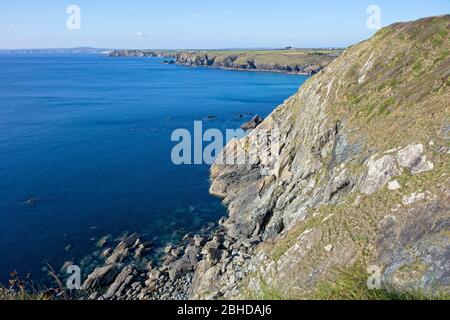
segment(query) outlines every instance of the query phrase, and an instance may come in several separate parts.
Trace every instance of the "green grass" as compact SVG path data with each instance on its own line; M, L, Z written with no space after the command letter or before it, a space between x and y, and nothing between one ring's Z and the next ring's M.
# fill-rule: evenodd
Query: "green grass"
M404 291L397 289L392 289L386 288L369 290L367 284L368 274L362 263L356 263L349 267L340 269L336 271L332 281L324 281L318 284L313 297L318 300L449 300L450 296L446 293L436 293L436 295L431 295L418 290Z

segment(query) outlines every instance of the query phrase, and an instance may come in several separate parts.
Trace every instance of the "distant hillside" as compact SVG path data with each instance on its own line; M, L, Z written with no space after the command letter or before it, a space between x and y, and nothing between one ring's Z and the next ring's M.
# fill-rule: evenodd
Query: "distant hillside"
M341 54L342 50L338 49L289 49L285 50L234 50L182 51L137 50L117 50L110 53L109 57L163 57L172 58L175 63L193 66L203 66L214 67L238 70L282 72L304 74L314 74L321 70L325 67Z

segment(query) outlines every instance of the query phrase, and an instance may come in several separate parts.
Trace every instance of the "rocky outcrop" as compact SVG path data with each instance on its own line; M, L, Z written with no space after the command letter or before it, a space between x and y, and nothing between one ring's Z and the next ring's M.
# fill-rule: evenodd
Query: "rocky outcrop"
M180 64L192 66L205 66L236 70L280 72L311 75L317 73L325 67L339 55L339 51L333 52L329 54L324 54L311 51L292 52L272 51L263 52L253 51L242 51L227 53L227 51L221 51L217 52L213 51L178 52L174 54L175 61Z
M117 253L111 264L94 271L85 287L98 283L104 286L106 294L92 298L145 299L188 299L284 298L295 299L315 298L320 289L339 278L344 270L362 267L362 275L368 270L379 270L382 290L393 292L420 292L428 296L450 291L450 199L449 154L450 48L450 15L393 25L378 32L373 38L350 48L318 74L308 80L296 94L288 99L244 138L230 141L211 169L211 194L222 197L229 210L229 216L220 220L218 227L195 236L187 236L181 246L167 247L160 264L143 269L123 268L141 241L137 241L130 247L122 243L113 252ZM189 64L214 65L218 60L202 53L190 53L181 59ZM366 287L366 279L359 279L352 275L345 285L354 286L356 294ZM221 64L240 63L236 57L227 57ZM233 155L237 161L231 163L220 161ZM253 68L255 61L249 61L246 68Z
M311 50L290 51L286 52L281 50L253 51L251 50L234 52L230 51L177 51L152 50L114 50L107 55L110 57L136 57L140 58L149 57L159 57L172 58L163 62L169 64L176 63L191 66L197 66L212 67L236 70L278 72L311 75L317 73L334 60L342 51L337 49L326 53L318 52Z
M252 118L252 119L245 123L241 126L241 129L246 130L251 130L256 128L259 124L263 122L263 119L258 115L257 115Z
M255 130L243 139L229 143L222 154L239 156L237 151L253 144L261 130L278 133L269 142L280 145L277 163L270 171L263 167L266 145L258 145L262 157L248 164L234 165L217 162L211 169L211 193L223 198L229 209L229 216L223 223L225 234L233 244L263 240L258 246L249 246L256 251L240 266L224 257L215 263L200 262L195 274L192 297L197 298L223 297L228 298L263 297L267 289L283 297L305 298L314 296L316 287L324 281L333 280L334 271L361 263L367 267L375 265L382 270L383 288L391 290L419 290L431 295L449 290L450 280L449 198L448 153L449 136L445 129L449 111L449 45L450 15L394 25L382 30L371 39L349 49L319 74L309 80L297 94L285 101ZM431 62L429 56L440 57Z

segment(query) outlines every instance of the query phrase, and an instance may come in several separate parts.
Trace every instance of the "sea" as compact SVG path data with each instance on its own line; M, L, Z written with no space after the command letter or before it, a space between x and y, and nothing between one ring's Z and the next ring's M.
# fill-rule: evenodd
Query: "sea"
M203 129L215 128L223 131L237 128L257 114L265 116L296 91L308 76L263 72L234 71L166 64L159 58L109 58L103 55L47 54L1 54L0 59L0 283L5 284L15 275L41 283L49 282L48 271L53 270L58 274L64 264L71 263L90 269L95 268L100 252L99 239L111 246L127 235L137 231L144 239L155 241L155 251L169 242L177 242L185 233L195 232L219 220L227 211L219 199L209 195L209 164L176 165L172 160L171 153L176 143L171 138L173 131L179 129L193 130L195 121L202 121Z

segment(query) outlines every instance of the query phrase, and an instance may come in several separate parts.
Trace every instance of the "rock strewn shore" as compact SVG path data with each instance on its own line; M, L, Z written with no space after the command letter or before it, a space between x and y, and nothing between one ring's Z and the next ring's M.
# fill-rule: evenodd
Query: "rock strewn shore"
M233 270L235 278L228 286L211 291L207 299L214 299L223 296L227 291L232 289L237 290L237 284L244 276L244 272L240 268L251 258L255 245L260 242L260 238L249 241L239 241L229 237L223 227L220 225L212 229L206 229L203 233L194 235L188 234L183 238L183 243L175 246L167 245L164 249L164 254L157 265L150 263L144 266L140 265L140 260L145 254L145 246L138 234L134 234L121 241L112 252L106 255L104 264L95 269L84 282L82 287L87 298L93 300L184 300L196 298L196 289L201 287L205 271L214 266L220 265L223 272ZM226 219L222 219L219 223L223 223Z

